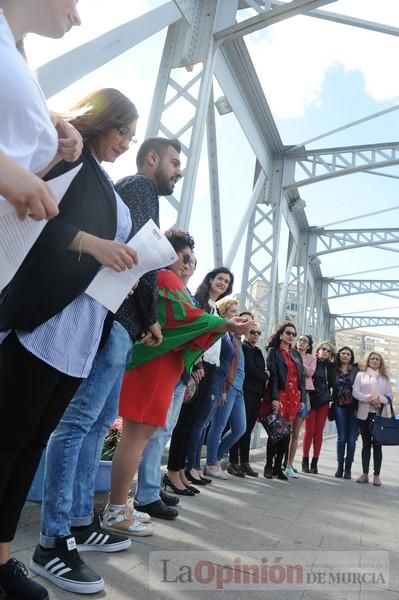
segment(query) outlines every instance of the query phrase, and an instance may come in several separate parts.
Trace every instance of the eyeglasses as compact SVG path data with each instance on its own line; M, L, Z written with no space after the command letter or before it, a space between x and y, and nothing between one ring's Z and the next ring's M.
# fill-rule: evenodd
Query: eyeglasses
M289 336L296 337L296 332L290 331L289 330L285 330L284 333Z
M193 257L191 255L187 254L183 254L183 263L184 265L188 265L193 264Z
M330 348L324 347L322 347L321 350L326 352L330 353L332 352Z
M299 337L298 340L298 342L304 342L309 343L309 339L305 337Z
M261 331L259 330L250 330L250 332L248 332L252 335L261 335Z
M136 138L134 134L133 136L127 126L121 126L123 127L116 128L116 130L119 136L123 139L129 143L129 145L138 143Z

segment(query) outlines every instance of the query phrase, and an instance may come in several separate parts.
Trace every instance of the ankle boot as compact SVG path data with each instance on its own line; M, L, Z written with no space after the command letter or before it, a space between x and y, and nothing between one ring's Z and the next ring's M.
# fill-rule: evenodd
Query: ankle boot
M351 478L351 465L352 463L348 461L348 459L345 460L344 478L350 480Z
M309 466L309 457L303 457L302 460L302 472L307 473L311 472L310 471Z
M311 462L310 473L314 474L318 474L318 467L317 469L318 458L313 457Z
M344 467L344 460L339 460L338 463L338 467L335 473L335 477L337 478L341 478L343 477Z

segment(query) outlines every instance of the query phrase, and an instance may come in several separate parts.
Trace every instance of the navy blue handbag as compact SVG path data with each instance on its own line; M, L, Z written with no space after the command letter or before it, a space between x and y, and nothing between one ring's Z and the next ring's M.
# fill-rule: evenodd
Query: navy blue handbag
M389 418L381 416L382 408L380 410L380 414L376 414L373 418L370 425L370 431L375 441L382 445L399 445L399 420L396 419L392 404L392 400L389 398L389 402L391 417Z

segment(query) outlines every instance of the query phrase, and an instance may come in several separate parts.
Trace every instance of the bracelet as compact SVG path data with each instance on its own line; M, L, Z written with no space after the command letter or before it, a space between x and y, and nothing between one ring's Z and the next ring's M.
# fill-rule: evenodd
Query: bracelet
M84 231L82 231L79 239L78 248L78 262L80 262L82 257L83 249L83 243Z

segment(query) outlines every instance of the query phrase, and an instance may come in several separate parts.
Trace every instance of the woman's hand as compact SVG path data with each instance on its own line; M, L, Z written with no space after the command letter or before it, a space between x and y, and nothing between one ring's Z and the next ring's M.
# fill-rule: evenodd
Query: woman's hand
M92 256L102 265L110 268L117 272L121 272L131 268L134 265L138 263L138 257L137 252L130 247L128 245L110 240L106 240L84 232L80 232L76 237L73 244L70 248ZM84 236L77 242L78 248L76 248L76 239L80 236Z
M277 400L273 400L272 403L272 407L274 410L278 410L280 407L280 402Z
M219 401L219 406L224 406L227 400L227 392L223 391Z
M140 340L143 344L150 346L158 346L162 341L163 337L160 324L157 322L148 327L148 330Z
M58 152L59 157L67 162L75 162L81 155L83 147L83 140L81 135L77 129L66 120L56 115L52 115L52 119L58 134L59 139Z
M252 328L256 327L256 323L251 318L247 316L241 317L235 317L228 319L227 323L228 327L228 330L238 335L247 335Z
M28 216L37 221L54 218L59 212L58 205L51 191L45 182L19 165L14 161L0 153L0 193L9 202L13 205L19 218L23 220Z
M296 412L301 412L304 408L305 405L304 402L300 402L298 407L298 411Z

